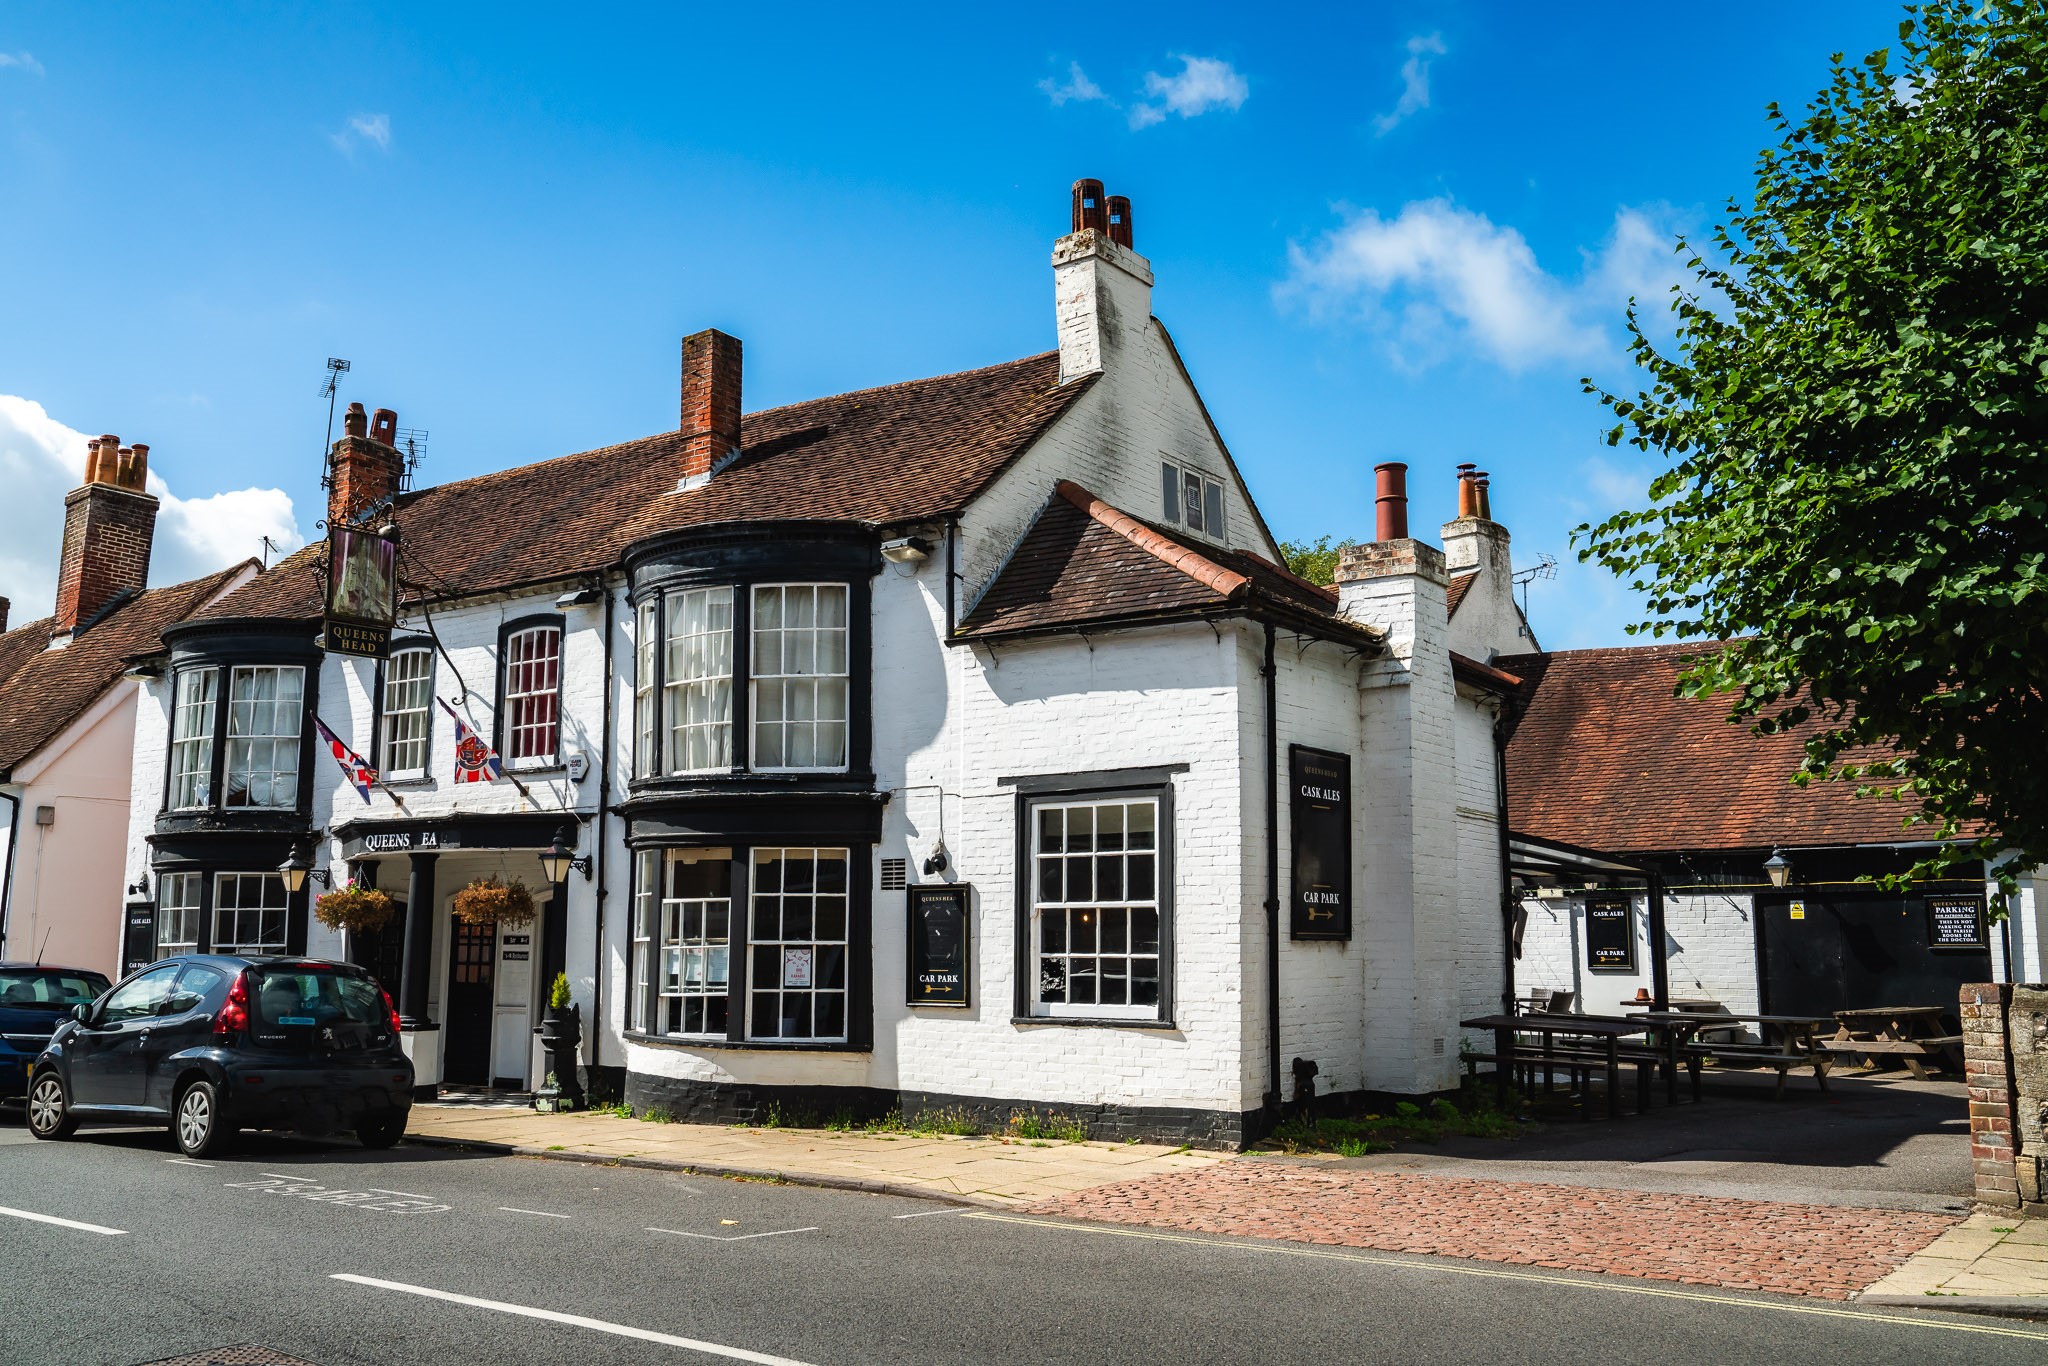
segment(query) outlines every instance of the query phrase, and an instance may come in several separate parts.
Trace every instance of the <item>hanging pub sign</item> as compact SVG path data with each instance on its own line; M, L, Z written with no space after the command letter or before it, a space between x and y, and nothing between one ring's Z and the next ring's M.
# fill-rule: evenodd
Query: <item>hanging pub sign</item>
M1632 899L1626 895L1589 897L1586 902L1585 933L1588 969L1595 971L1634 972L1636 967L1635 942L1633 932Z
M1985 899L1980 895L1935 895L1927 898L1928 940L1930 948L1982 950L1988 947L1985 923Z
M396 540L363 528L340 526L330 528L327 595L324 624L325 648L331 652L385 659L396 614Z
M907 887L909 970L907 982L907 1002L914 1006L968 1007L969 1003L968 913L970 890L965 884L936 884Z
M1296 745L1290 746L1292 857L1290 937L1299 940L1348 940L1351 936L1351 762L1347 755Z

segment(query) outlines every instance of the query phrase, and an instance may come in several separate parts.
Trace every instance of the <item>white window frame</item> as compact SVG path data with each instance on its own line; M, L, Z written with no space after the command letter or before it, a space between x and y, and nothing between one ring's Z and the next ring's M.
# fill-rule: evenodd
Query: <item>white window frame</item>
M211 952L218 954L284 954L290 935L290 899L280 874L273 870L265 872L220 872L215 874ZM272 914L276 916L277 935L274 940L263 935L263 917ZM255 905L242 904L252 884L257 887ZM232 916L232 935L223 935L223 915ZM253 937L244 935L244 930L254 930Z
M198 953L203 874L195 872L160 873L157 888L157 934L154 958L159 960L181 954Z
M178 669L173 686L168 804L170 810L204 809L212 804L212 775L216 713L219 697L219 670L217 666ZM203 681L203 696L188 696L188 688L199 693Z
M1227 504L1225 481L1193 466L1169 458L1162 460L1162 517L1165 522L1177 528L1219 543L1227 543ZM1200 490L1202 506L1191 513L1187 497L1188 487L1191 482Z
M432 647L410 646L393 651L385 665L378 756L381 777L387 780L411 780L426 777L431 753L434 660ZM409 750L416 747L418 763L402 765L399 761L401 747ZM397 706L394 701L414 701L400 690L416 687L417 705ZM419 671L400 677L401 661L409 668L414 660L420 660ZM401 737L396 732L403 721L411 733Z
M844 582L756 583L750 593L749 634L749 756L756 772L848 772L851 741L852 682L850 671L852 588ZM836 734L838 741L836 762L801 764L764 761L764 756L786 759L791 751L791 737L802 727L809 727L815 757L820 736ZM841 604L837 625L819 625L818 609L830 593ZM808 596L811 614L809 624L789 626L788 606ZM790 701L808 691L811 697L809 716L790 716ZM820 716L820 707L830 696L836 680L839 716ZM764 719L764 696L780 699L776 716ZM763 603L774 594L773 625L764 627ZM775 746L764 745L764 734L775 731ZM837 668L829 667L836 654Z
M1049 796L1027 802L1029 866L1024 870L1029 900L1029 1013L1049 1019L1160 1020L1167 1010L1166 951L1171 928L1163 882L1170 860L1162 846L1170 835L1161 797L1148 792L1093 796ZM1073 994L1076 961L1088 961L1095 1002L1047 1001L1049 960L1058 960L1062 994ZM1116 850L1100 850L1101 813L1118 808L1119 840ZM1068 813L1088 811L1088 850L1074 852ZM1147 1004L1133 1003L1140 965L1150 962L1155 1001ZM1122 967L1124 1002L1102 1002L1111 964ZM1134 864L1140 857L1150 861L1150 895L1132 896ZM1053 810L1061 813L1062 827L1058 849L1047 849L1042 817ZM1151 824L1150 846L1140 845L1133 837L1132 812L1148 810ZM1139 917L1149 913L1154 929L1151 951L1138 952ZM1117 894L1102 897L1104 864L1113 859L1117 865ZM1061 914L1061 936L1048 946L1046 930L1052 912ZM1086 895L1075 898L1070 877L1085 876ZM1113 941L1108 934L1120 919L1122 939ZM1057 896L1047 895L1048 877L1060 889ZM1070 874L1069 865L1085 861L1086 867Z
M227 701L228 718L226 750L222 784L222 807L238 810L294 810L298 805L305 703L305 668L299 665L236 665L231 668ZM242 680L254 680L265 674L277 680L270 697L239 697ZM259 778L265 782L271 799L257 802L252 796ZM287 679L294 685L290 697L284 693ZM260 767L258 756L268 756Z
M562 728L561 691L564 635L559 624L536 624L517 629L506 635L502 668L503 730L501 759L507 768L519 770L555 767L559 764ZM515 671L522 668L543 670L552 664L552 681L545 686L516 687ZM552 732L546 753L519 754L523 734L538 734L544 727ZM552 722L537 722L524 719L522 712L543 696L551 701ZM543 638L553 640L552 652L520 657L521 643Z
M662 764L670 775L723 772L732 768L732 696L734 613L734 589L729 584L711 587L670 591L664 595L662 613ZM690 739L704 737L705 763L687 764ZM694 607L701 630L678 631L689 620ZM723 610L723 626L711 625L720 606Z
M761 847L751 849L748 882L748 977L746 983L746 1034L749 1040L806 1044L842 1044L850 1039L852 980L857 967L852 961L852 850L847 848ZM806 1034L781 1033L785 997L808 996L812 1029ZM816 1009L819 999L836 995L839 999L841 1029L833 1035L816 1031ZM839 860L844 872L838 892L818 891L818 871L826 861ZM792 953L808 950L809 986L786 984ZM810 888L789 888L787 868L803 858L810 862ZM842 971L838 986L825 985L827 949L837 949ZM792 906L807 912L808 934L788 938ZM839 932L836 938L820 935L819 912L837 910ZM784 884L765 889L764 866L784 864ZM776 1033L763 1033L763 1006L772 1006ZM763 935L764 912L773 906L775 935Z

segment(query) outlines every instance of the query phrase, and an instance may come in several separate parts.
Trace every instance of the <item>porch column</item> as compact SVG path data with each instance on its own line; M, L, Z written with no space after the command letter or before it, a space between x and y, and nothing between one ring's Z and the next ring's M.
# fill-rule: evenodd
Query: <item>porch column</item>
M410 854L410 863L399 1005L402 1025L407 1030L435 1028L434 1024L427 1016L432 957L435 892L435 869L437 853L417 853Z

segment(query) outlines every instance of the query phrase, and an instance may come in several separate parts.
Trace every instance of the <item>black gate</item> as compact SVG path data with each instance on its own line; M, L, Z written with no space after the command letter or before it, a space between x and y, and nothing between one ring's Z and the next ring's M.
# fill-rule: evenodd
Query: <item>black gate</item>
M1887 896L1853 891L1800 891L1757 898L1757 927L1762 1008L1767 1013L1827 1016L1838 1010L1890 1006L1935 1005L1955 1013L1962 984L1992 980L1989 949L1932 949L1925 895Z
M443 1067L445 1080L452 1083L485 1086L492 1084L492 1037L495 1006L494 970L496 949L496 924L475 924L458 919L454 923Z

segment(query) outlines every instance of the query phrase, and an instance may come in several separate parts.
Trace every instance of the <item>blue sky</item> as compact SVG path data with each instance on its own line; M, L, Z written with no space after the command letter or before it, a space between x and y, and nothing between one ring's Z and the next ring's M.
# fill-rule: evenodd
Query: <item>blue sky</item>
M1546 551L1568 562L1531 600L1537 631L1551 648L1622 643L1629 595L1571 560L1570 527L1639 496L1651 463L1602 445L1603 410L1579 389L1581 374L1623 384L1623 301L1669 283L1673 234L1706 227L1748 186L1769 99L1799 107L1825 80L1829 52L1864 53L1894 40L1900 11L1880 0L1669 7L1387 3L1316 9L1132 4L1074 9L655 7L628 16L433 6L142 8L12 5L0 17L0 476L0 586L21 620L48 612L62 494L84 459L78 431L147 441L170 496L158 582L314 529L326 408L316 393L329 354L353 361L342 393L432 432L423 479L437 482L673 427L679 336L712 325L744 338L749 408L1000 361L1053 345L1049 246L1066 227L1068 183L1089 174L1133 199L1138 248L1155 264L1155 300L1272 525L1283 538L1369 534L1371 465L1410 461L1421 529L1450 516L1456 462L1488 468L1521 564Z

